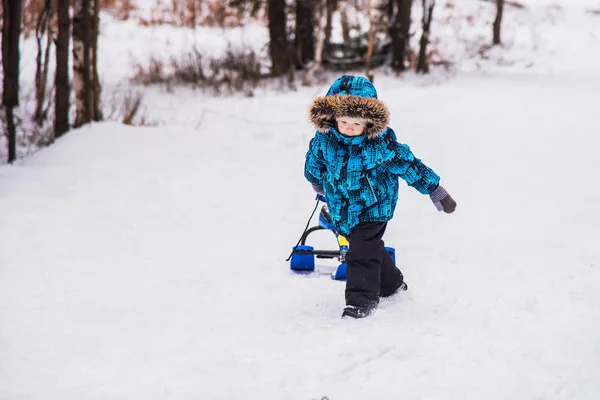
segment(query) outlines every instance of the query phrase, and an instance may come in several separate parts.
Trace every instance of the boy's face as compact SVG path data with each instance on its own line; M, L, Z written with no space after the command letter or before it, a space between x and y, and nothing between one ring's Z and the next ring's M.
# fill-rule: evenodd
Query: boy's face
M350 137L359 136L364 133L364 123L361 119L346 117L338 117L337 120L338 131L342 134Z

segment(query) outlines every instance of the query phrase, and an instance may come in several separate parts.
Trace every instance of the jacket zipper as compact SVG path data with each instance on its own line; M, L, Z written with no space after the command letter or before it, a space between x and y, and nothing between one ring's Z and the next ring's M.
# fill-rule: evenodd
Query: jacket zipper
M366 175L367 180L369 184L371 190L377 202L379 202L379 201L373 186L370 180L368 175Z

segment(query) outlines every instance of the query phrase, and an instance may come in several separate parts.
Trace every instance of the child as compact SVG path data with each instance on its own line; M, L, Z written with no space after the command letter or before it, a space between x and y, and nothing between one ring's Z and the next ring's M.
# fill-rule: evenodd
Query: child
M325 195L332 223L337 231L346 237L349 243L349 250L346 256L347 274L345 294L346 304L341 317L362 318L368 316L378 307L379 297L387 297L399 290L407 290L401 271L395 266L382 241L387 223L393 216L398 197L398 176L423 194L428 194L438 210L452 214L457 204L439 183L440 177L413 155L408 146L397 142L395 132L388 126L389 112L386 106L379 100L373 84L365 77L344 75L335 81L325 96L316 98L311 105L309 111L310 122L318 129L306 155L305 176L317 193Z

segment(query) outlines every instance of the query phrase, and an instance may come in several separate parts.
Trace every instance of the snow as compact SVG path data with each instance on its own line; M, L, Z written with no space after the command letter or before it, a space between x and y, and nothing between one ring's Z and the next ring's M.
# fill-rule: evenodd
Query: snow
M265 90L252 97L212 97L178 87L173 94L146 88L145 105L149 118L160 123L155 127L127 127L110 121L74 130L51 146L0 170L0 400L224 399L328 399L596 400L600 392L600 257L598 227L600 220L597 101L600 85L597 19L583 14L584 3L570 0L560 23L539 25L542 42L531 69L518 64L476 72L467 68L450 76L396 78L378 73L374 82L392 114L391 124L402 141L442 176L442 183L459 203L456 214L439 214L427 197L402 184L398 208L385 236L386 244L396 248L396 257L411 290L384 301L375 315L365 320L341 320L344 284L325 275L336 263L320 262L321 276L299 276L291 273L285 259L300 235L314 206L314 193L302 175L304 156L312 133L305 110L314 96L324 94L328 83L291 92ZM335 240L325 232L315 235L315 245L329 247ZM125 74L123 68L115 68L105 79L116 84ZM502 56L516 57L520 49L508 48ZM579 47L573 38L586 39Z

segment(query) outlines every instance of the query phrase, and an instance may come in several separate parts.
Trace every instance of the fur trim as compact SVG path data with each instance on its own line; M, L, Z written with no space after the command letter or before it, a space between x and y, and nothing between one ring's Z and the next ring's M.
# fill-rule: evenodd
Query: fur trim
M345 116L363 119L366 123L365 132L370 140L374 138L386 130L389 120L389 111L385 104L379 100L374 98L353 96L354 95L329 95L331 96L318 97L314 100L309 109L309 119L312 125L321 132L327 132L335 123L337 117Z

